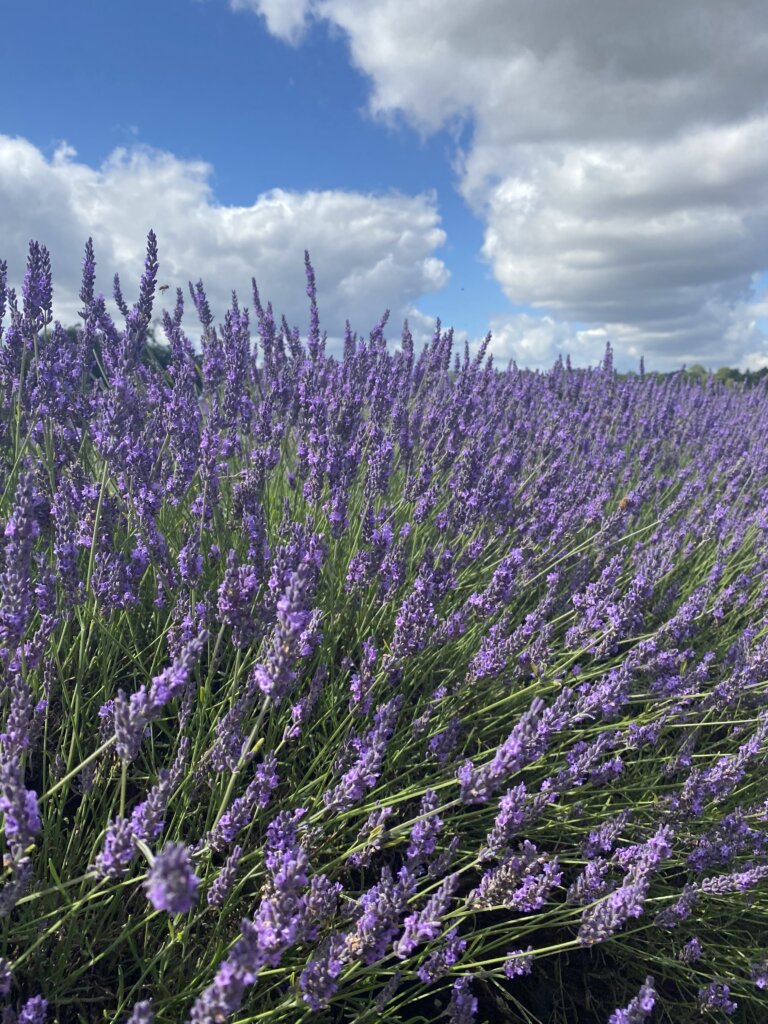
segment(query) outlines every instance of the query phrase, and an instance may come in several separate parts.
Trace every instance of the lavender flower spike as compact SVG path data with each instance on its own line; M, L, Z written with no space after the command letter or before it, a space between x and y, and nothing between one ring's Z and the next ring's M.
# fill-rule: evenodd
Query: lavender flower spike
M79 311L78 314L84 321L88 318L90 306L93 301L95 280L95 258L92 240L90 236L86 243L83 262L82 281L79 297L84 304L83 310Z
M151 1000L144 1000L134 1004L131 1016L127 1019L126 1024L153 1024L154 1014L151 1008Z
M374 727L369 730L359 748L359 754L354 764L344 774L340 782L332 789L323 794L323 800L327 809L332 812L343 811L353 806L362 799L366 791L374 786L380 775L389 739L394 729L403 699L403 694L398 694L384 705L380 706L376 714Z
M34 791L24 788L21 769L18 758L9 758L5 757L0 760L0 810L4 815L4 828L6 839L10 845L16 844L23 848L30 844L41 828L41 824L37 802L37 796Z
M625 1008L616 1010L609 1018L608 1024L644 1024L655 1006L656 994L654 986L654 980L653 976L648 976L637 994Z
M153 677L149 693L149 701L153 712L157 712L167 703L174 698L182 695L188 684L191 673L198 661L208 638L207 630L202 630L199 635L187 643L172 664L157 676Z
M0 656L6 656L12 653L24 634L34 614L35 606L32 589L32 555L34 544L40 533L40 527L35 517L37 495L31 473L23 473L19 476L13 509L3 530L6 541L2 571L0 571Z
M264 663L256 666L254 672L258 688L277 705L290 693L296 678L293 666L300 654L300 639L311 618L311 612L308 607L311 586L315 572L315 565L308 555L292 575L284 593L277 602L277 622L271 647Z
M534 956L531 951L533 947L529 945L525 953L521 950L516 950L506 953L508 958L504 965L504 974L510 980L516 977L530 975L532 971Z
M430 985L447 973L450 967L454 966L460 959L466 949L467 941L458 937L458 928L453 928L446 934L440 947L428 957L418 969L417 973L420 980L426 985Z
M102 851L97 855L93 868L98 878L111 878L118 879L124 877L137 851L136 841L131 822L125 818L118 817L109 823Z
M453 874L444 880L433 896L428 901L422 910L408 916L405 920L405 932L395 945L394 951L399 958L404 959L420 944L431 940L440 935L442 918L450 906L451 897L458 885L460 878L459 874Z
M47 1013L48 1001L41 996L34 996L27 1000L21 1009L16 1020L16 1024L44 1024Z
M226 897L234 882L239 861L242 854L242 849L241 845L235 845L216 879L208 892L206 897L208 905L212 907L220 907L224 904Z
M738 1003L730 998L730 989L729 985L719 980L715 980L705 987L698 989L697 1003L702 1014L705 1010L721 1010L727 1015L732 1015L738 1007Z
M13 980L13 976L8 961L4 958L0 958L0 995L6 996L10 994Z
M173 663L157 676L153 677L149 691L143 683L129 698L121 688L112 705L117 754L126 762L132 762L138 755L147 726L158 717L166 703L184 693L189 682L189 678L207 640L208 632L202 631L199 636L187 643ZM109 703L102 706L100 713L104 718L109 716Z
M751 978L755 985L761 990L768 987L768 957L761 961L750 965Z
M448 1008L448 1019L451 1024L471 1024L475 1019L478 1007L478 1000L471 995L471 987L472 975L462 975L454 983L450 1002Z
M148 899L156 910L165 910L172 914L188 912L194 905L197 898L196 891L200 881L193 871L189 851L185 845L180 843L168 843L162 852L156 857L145 884Z
M50 258L48 250L37 242L30 241L27 268L22 288L24 314L27 331L37 332L52 319L52 287Z

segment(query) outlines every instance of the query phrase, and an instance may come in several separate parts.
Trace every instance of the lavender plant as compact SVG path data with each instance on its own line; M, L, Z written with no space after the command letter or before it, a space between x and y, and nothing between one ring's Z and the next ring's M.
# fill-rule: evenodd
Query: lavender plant
M95 253L89 239L83 264L81 328L70 334L52 320L52 278L48 251L32 242L20 304L0 263L0 655L2 665L0 975L3 1021L222 1023L481 1021L765 1021L768 1005L768 393L614 370L610 345L600 367L578 371L561 360L547 374L496 368L486 349L453 355L453 334L440 328L418 355L407 325L394 352L384 339L388 312L364 339L347 328L342 359L328 354L320 332L314 272L306 254L310 328L307 345L253 288L252 316L235 295L217 328L201 280L188 291L202 329L200 353L183 331L184 293L161 318L170 353L167 370L146 357L158 268L157 241L150 231L137 302L130 307L115 277L119 327L95 290Z

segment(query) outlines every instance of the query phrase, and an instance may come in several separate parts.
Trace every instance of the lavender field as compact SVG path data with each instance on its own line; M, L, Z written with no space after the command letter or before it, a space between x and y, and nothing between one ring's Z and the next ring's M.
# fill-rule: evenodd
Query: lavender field
M94 286L96 260L89 240L83 265L81 325L75 336L53 321L50 261L45 247L31 243L22 295L14 296L0 262L0 651L3 672L0 780L4 862L0 904L0 986L4 1022L258 1022L262 1024L448 1022L651 1024L768 1018L768 391L643 374L618 377L608 348L602 365L587 371L559 362L546 374L496 366L486 353L453 352L450 330L416 353L406 323L401 340L385 338L386 313L366 338L348 331L342 359L329 356L319 324L314 272L306 256L310 326L307 345L253 288L252 305L210 310L202 281L188 289L202 329L194 344L183 332L184 293L163 317L169 369L154 363L147 346L158 273L157 239L150 233L137 303L129 306L115 278L114 299L126 322L114 324Z

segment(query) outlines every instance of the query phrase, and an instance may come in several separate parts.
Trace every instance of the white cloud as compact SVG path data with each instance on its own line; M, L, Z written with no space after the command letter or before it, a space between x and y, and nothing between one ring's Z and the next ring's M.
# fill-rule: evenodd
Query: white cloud
M305 31L310 9L309 0L229 0L230 8L234 11L251 10L264 17L268 30L275 36L292 45L298 45Z
M200 334L186 284L202 277L216 322L222 319L235 289L241 306L252 308L251 278L255 276L263 305L271 300L278 323L282 313L305 334L309 318L303 251L309 250L316 277L321 328L342 339L347 318L355 331L367 334L388 307L391 311L387 337L399 337L403 320L419 295L441 289L449 279L447 268L433 253L446 242L436 207L436 195L368 195L342 191L296 193L277 189L258 196L250 207L222 206L216 202L209 181L213 169L204 161L183 161L165 152L142 146L116 149L98 170L77 161L73 147L61 144L50 160L28 141L0 135L0 222L4 226L1 257L9 264L9 283L20 289L30 238L47 246L52 260L55 316L65 324L76 323L84 243L92 235L96 256L97 290L108 296L113 314L119 316L111 301L113 273L118 272L126 302L135 302L150 227L157 234L160 266L158 282L172 286L156 303L156 312L173 307L176 287L182 287L185 299L185 325L194 341Z
M537 316L526 313L518 313L505 316L492 316L489 327L493 337L487 351L493 355L495 366L504 369L512 359L518 366L544 370L551 368L559 356L569 355L574 366L596 365L603 356L609 336L603 328L581 329L576 325L557 320L550 316ZM477 338L470 343L470 348L476 351L482 339Z
M305 0L300 18L323 18L347 35L352 62L371 80L370 113L388 123L401 116L422 133L471 124L471 142L454 157L460 192L487 225L483 253L512 305L530 304L611 335L620 357L644 350L652 363L677 362L693 353L701 361L749 358L768 349L749 290L757 274L768 267L768 17L764 0L732 0L727 4L704 4L697 0L647 0L643 3L501 0L446 4L443 0ZM256 5L264 15L272 5L262 0Z

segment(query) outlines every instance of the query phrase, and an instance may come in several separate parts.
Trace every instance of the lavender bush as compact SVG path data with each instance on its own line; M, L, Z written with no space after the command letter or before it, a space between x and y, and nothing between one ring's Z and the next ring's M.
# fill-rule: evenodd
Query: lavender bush
M203 331L200 356L182 330L183 292L162 321L171 354L167 372L145 358L159 263L152 232L137 301L130 307L115 276L113 296L126 322L118 329L95 290L95 257L87 242L80 295L83 326L73 335L52 321L51 267L46 248L32 242L20 302L0 269L0 653L3 674L0 785L4 854L0 909L2 1022L326 1022L431 1021L607 1022L766 1021L768 1009L768 393L676 378L617 377L609 348L600 367L585 372L560 361L547 374L495 369L485 350L452 357L452 332L441 332L417 355L406 323L397 352L384 341L387 313L364 340L347 329L342 360L328 356L319 325L313 269L305 256L311 317L307 344L252 291L258 348L236 294L217 329L201 281L188 289Z

